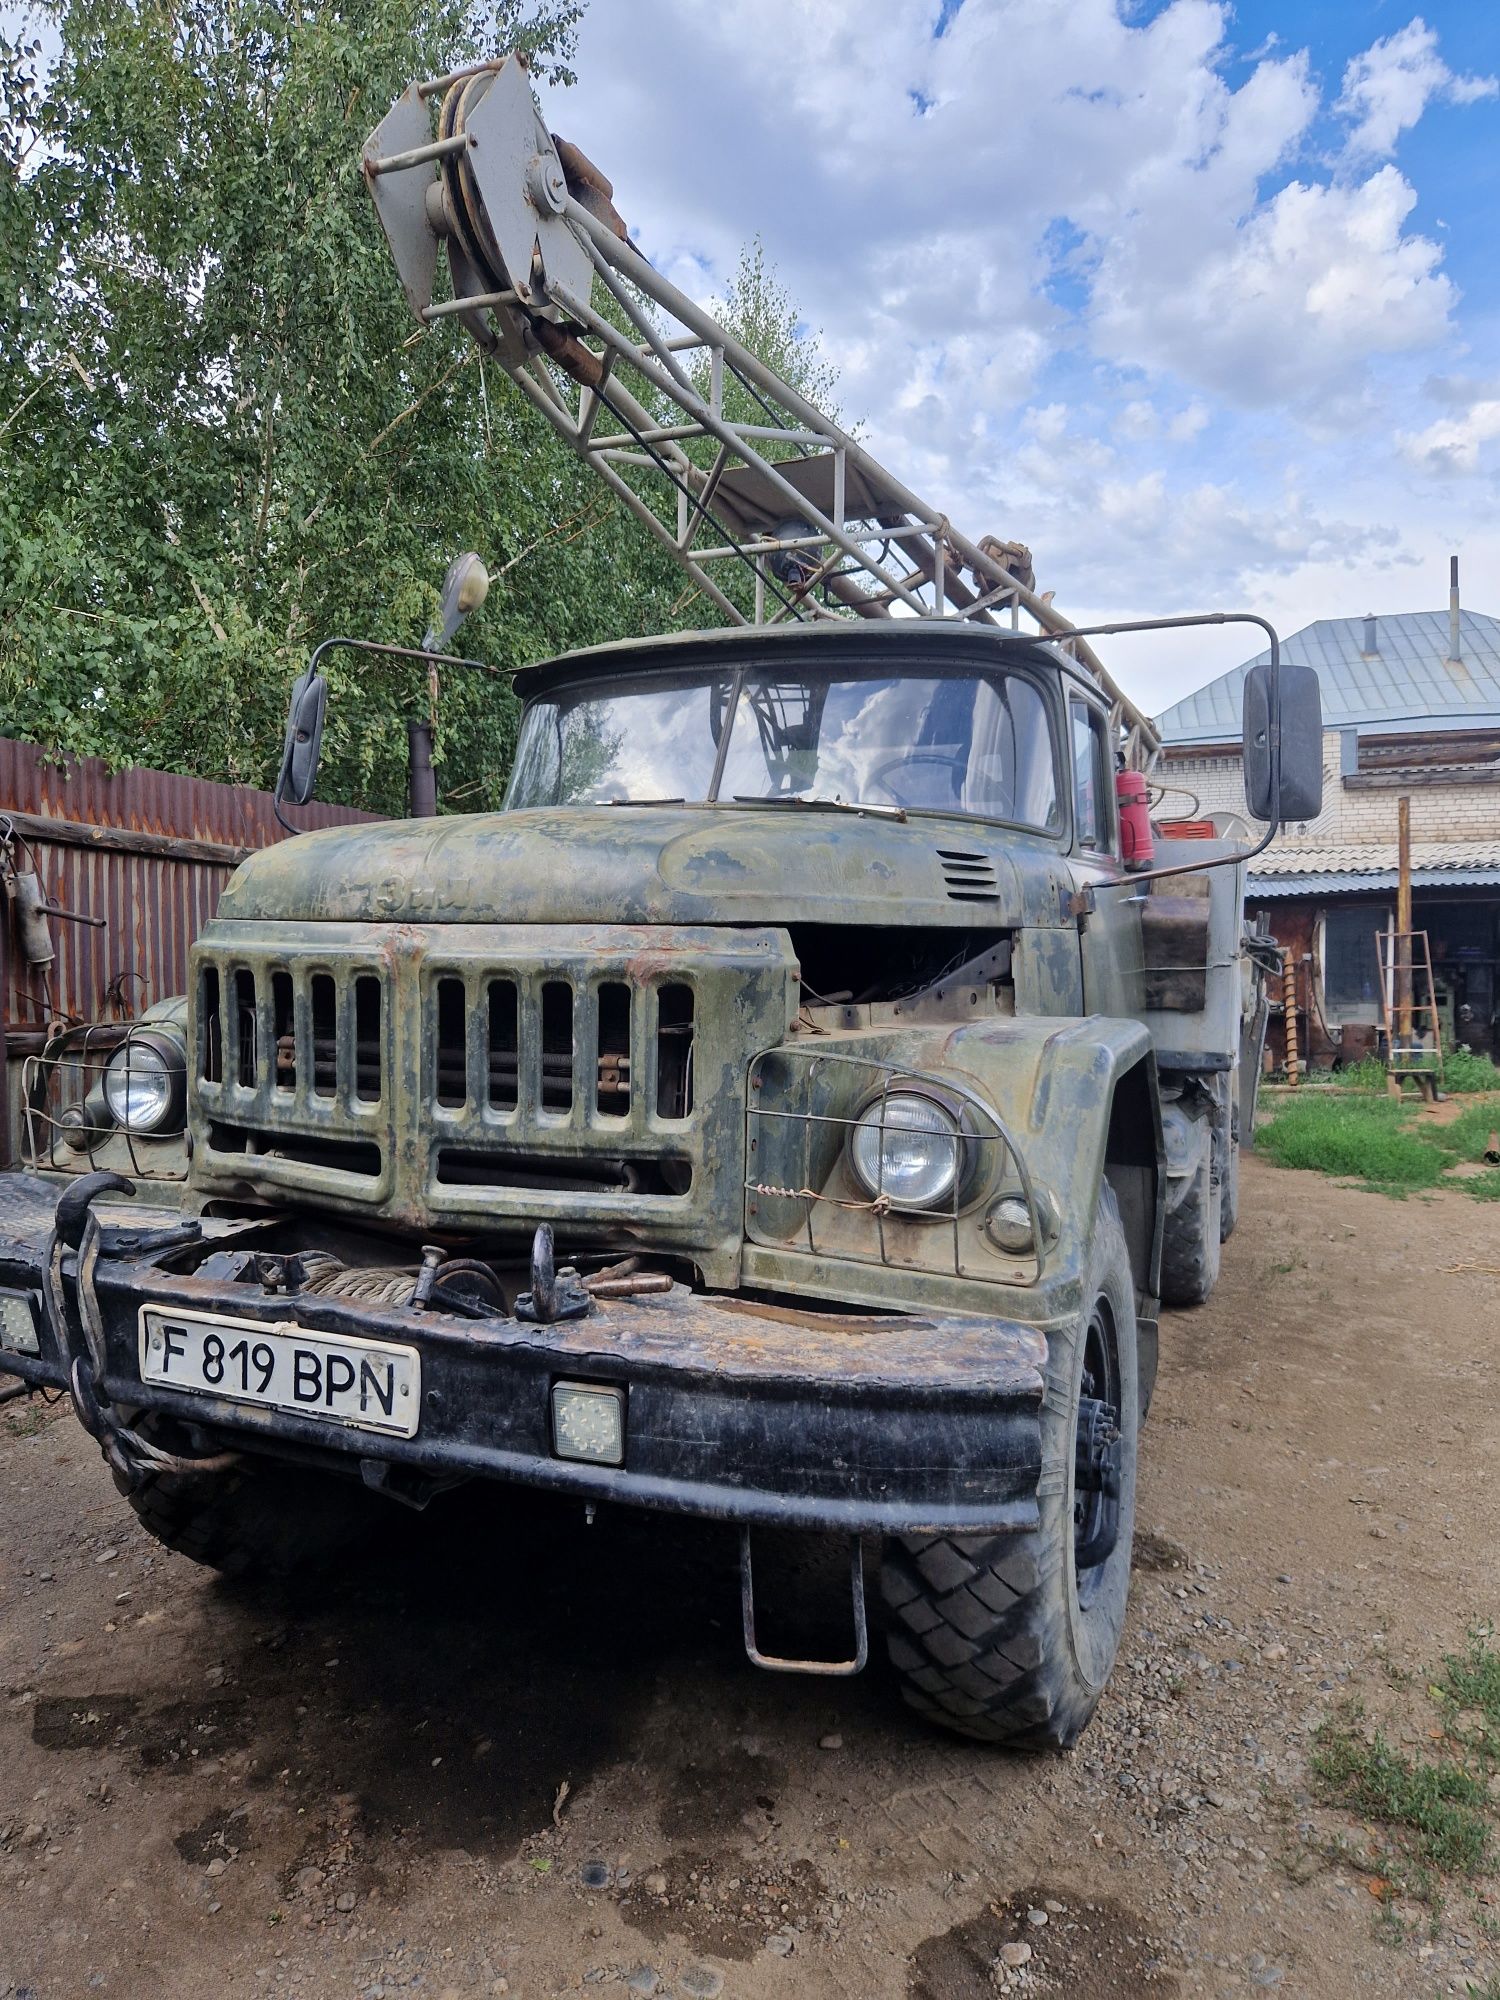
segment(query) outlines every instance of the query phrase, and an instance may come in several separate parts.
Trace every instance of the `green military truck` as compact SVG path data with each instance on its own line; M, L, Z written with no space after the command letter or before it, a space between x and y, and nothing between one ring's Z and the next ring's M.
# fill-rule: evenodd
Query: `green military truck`
M1151 1398L1159 1305L1206 1297L1233 1223L1237 1146L1249 1133L1260 1034L1259 970L1242 937L1243 849L1225 841L1123 848L1116 766L1150 760L1151 726L1119 693L1087 642L1035 593L1023 551L962 536L663 281L626 242L606 181L566 142L551 140L516 61L413 87L370 141L366 169L415 309L431 323L454 315L570 435L728 621L721 629L600 648L529 668L506 809L311 832L248 859L194 949L178 1072L137 1094L159 1130L169 1096L184 1122L189 1160L181 1211L132 1221L119 1176L17 1177L0 1214L0 1362L33 1381L66 1384L140 1517L161 1541L228 1569L288 1559L343 1521L362 1487L421 1508L434 1494L479 1477L575 1496L581 1521L606 1502L734 1524L747 1652L759 1665L848 1673L865 1664L866 1564L878 1572L886 1648L906 1698L927 1719L988 1742L1068 1745L1102 1694L1122 1632L1131 1560L1140 1426ZM848 1553L848 1651L836 1659L769 1658L756 1637L757 1530L795 1527L835 1539ZM1246 682L1246 761L1252 807L1269 823L1317 810L1316 679L1277 658ZM326 689L316 663L297 683L280 790L293 811L313 795ZM511 176L504 191L466 185L472 161ZM437 248L446 245L452 292L434 301ZM757 400L726 415L731 381Z

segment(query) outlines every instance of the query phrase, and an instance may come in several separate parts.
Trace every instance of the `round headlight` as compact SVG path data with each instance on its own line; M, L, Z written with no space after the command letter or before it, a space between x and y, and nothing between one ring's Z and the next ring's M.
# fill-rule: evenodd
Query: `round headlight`
M146 1135L177 1129L181 1124L185 1079L185 1063L167 1042L133 1037L118 1049L108 1063L104 1083L106 1102L117 1124L131 1134Z
M859 1117L853 1132L850 1154L854 1174L871 1197L885 1196L897 1208L929 1209L952 1199L965 1147L958 1119L936 1100L923 1095L893 1091L872 1102Z

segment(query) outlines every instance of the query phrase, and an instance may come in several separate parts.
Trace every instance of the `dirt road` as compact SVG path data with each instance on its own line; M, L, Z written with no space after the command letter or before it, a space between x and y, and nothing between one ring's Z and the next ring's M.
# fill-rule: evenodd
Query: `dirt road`
M235 1590L154 1547L116 1496L94 1449L66 1413L0 1412L0 1996L421 1996L649 1995L963 2000L1000 1991L1072 1995L1460 1995L1500 1976L1500 1884L1453 1887L1440 1910L1381 1904L1335 1842L1362 1840L1360 1825L1320 1803L1308 1772L1309 1730L1352 1694L1420 1744L1425 1672L1500 1604L1500 1276L1452 1266L1500 1263L1495 1217L1458 1194L1396 1203L1252 1163L1220 1290L1207 1310L1167 1319L1162 1380L1147 1433L1138 1571L1122 1664L1096 1724L1070 1757L1017 1759L985 1754L910 1726L881 1674L836 1684L757 1675L739 1649L734 1548L725 1535L607 1514L585 1530L577 1509L519 1511L495 1494L392 1520L382 1549L293 1594Z

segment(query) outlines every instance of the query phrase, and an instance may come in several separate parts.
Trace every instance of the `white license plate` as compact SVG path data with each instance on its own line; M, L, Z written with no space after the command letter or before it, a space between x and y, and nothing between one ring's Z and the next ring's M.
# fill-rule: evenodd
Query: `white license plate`
M352 1427L410 1437L418 1430L421 1382L420 1354L412 1347L311 1333L292 1322L268 1323L144 1305L139 1312L140 1375L144 1382L295 1412Z

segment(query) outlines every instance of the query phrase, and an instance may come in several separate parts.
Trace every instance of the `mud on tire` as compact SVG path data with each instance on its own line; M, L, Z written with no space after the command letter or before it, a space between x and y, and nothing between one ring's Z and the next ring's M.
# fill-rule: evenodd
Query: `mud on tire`
M1051 1336L1042 1417L1041 1523L1037 1532L991 1536L907 1536L887 1541L880 1578L889 1621L888 1652L908 1704L933 1722L971 1738L1023 1748L1068 1747L1093 1716L1113 1666L1123 1626L1131 1563L1139 1418L1134 1284L1126 1242L1112 1190L1102 1189L1088 1258L1085 1311L1070 1329ZM1110 1403L1119 1416L1119 1483L1112 1548L1103 1559L1080 1569L1074 1559L1101 1527L1101 1498L1076 1491L1075 1458L1081 1393Z

